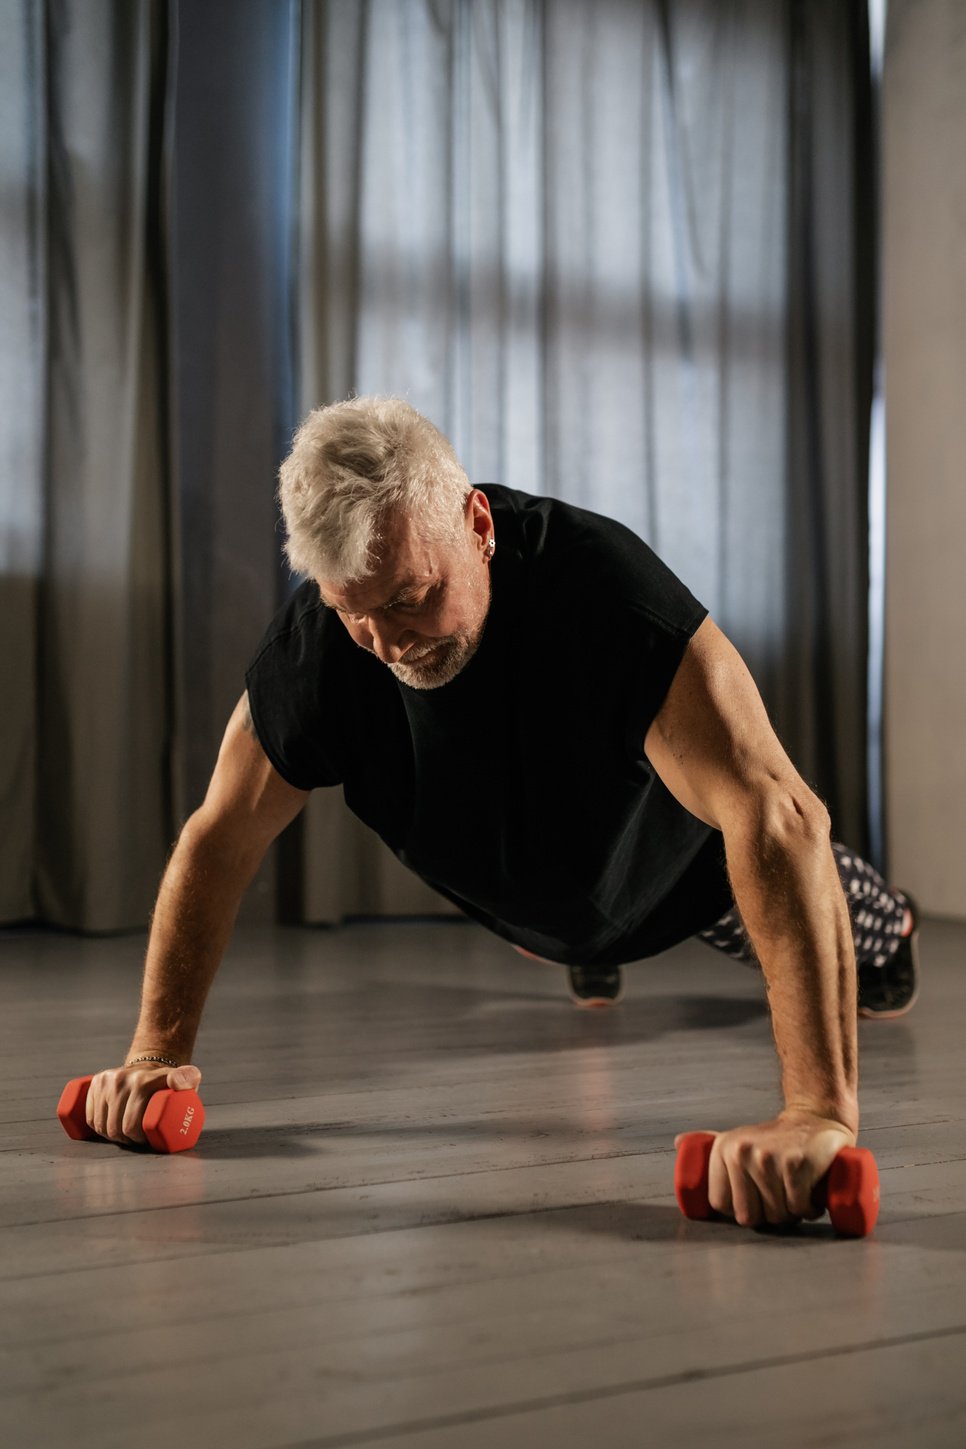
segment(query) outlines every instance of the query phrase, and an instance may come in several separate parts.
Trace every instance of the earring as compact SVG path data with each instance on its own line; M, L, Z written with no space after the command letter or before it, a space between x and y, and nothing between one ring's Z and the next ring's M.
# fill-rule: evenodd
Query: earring
M496 548L495 540L491 535L484 550L487 562L492 558Z

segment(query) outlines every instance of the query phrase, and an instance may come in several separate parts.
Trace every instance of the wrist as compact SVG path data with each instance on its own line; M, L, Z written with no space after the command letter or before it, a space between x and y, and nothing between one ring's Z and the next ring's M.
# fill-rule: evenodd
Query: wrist
M191 1050L186 1044L175 1041L155 1041L134 1041L130 1046L125 1056L125 1063L129 1065L135 1058L144 1057L162 1058L176 1065L184 1065L191 1061Z
M857 1103L823 1102L799 1099L794 1099L787 1102L778 1116L783 1119L800 1121L808 1119L841 1129L857 1140L859 1128L859 1112Z

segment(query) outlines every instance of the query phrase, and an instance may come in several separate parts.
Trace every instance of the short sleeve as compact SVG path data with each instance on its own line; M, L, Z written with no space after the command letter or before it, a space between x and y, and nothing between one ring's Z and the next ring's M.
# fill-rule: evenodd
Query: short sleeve
M331 643L326 612L311 583L306 583L282 606L264 634L244 675L253 723L264 752L278 774L296 789L307 790L340 784L343 777L338 765L337 726L334 710L326 703L336 697L332 679Z
M660 710L690 640L708 614L708 610L644 540L618 522L571 507L566 520L565 535L557 549L548 551L554 559L554 592L571 604L563 609L575 619L574 638L581 638L589 657L581 661L591 691L596 691L599 709L611 700L617 716L611 717L629 757L639 759L647 729ZM579 613L583 627L576 627Z

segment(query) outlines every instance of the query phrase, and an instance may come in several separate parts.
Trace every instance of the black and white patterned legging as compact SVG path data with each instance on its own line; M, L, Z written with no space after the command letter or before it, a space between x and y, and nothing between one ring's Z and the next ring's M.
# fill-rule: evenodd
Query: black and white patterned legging
M832 848L849 909L858 965L885 965L898 947L907 900L902 893L892 890L874 868L842 843L832 842ZM755 966L759 964L735 905L713 925L698 933L697 937L734 958Z

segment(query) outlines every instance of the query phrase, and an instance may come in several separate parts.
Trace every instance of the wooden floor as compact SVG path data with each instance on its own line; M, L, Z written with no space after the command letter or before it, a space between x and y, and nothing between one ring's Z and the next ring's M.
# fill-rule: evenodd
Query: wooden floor
M68 1140L52 1114L65 1079L117 1063L133 1027L144 941L136 935L102 942L28 931L0 933L0 1006L3 1014L2 1385L0 1440L7 1449L266 1449L382 1445L397 1449L602 1449L768 1445L959 1449L966 1444L966 925L925 921L923 995L908 1019L861 1023L863 1144L875 1150L884 1186L879 1228L866 1241L837 1240L826 1218L784 1234L683 1220L673 1198L674 1134L682 1129L725 1128L774 1115L778 1075L759 976L695 941L627 971L628 995L616 1011L581 1013L566 998L560 969L529 963L469 922L358 924L336 931L239 929L213 989L198 1048L208 1123L195 1151L169 1157Z

